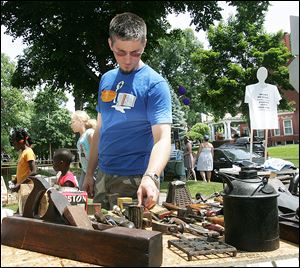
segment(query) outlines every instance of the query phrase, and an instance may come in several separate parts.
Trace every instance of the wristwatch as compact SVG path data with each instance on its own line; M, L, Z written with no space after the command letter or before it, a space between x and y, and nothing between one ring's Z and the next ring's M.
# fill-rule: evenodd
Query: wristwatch
M155 173L149 173L151 172L144 174L143 177L144 177L146 176L151 178L154 182L157 188L159 189L160 181L158 175Z

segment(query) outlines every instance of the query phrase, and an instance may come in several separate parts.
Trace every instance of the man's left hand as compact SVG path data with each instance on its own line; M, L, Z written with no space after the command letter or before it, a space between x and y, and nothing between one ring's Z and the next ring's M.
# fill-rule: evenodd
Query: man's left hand
M151 209L156 203L158 199L159 195L159 191L156 186L153 180L147 176L144 176L138 189L137 194L138 200L138 204L139 206L142 205L149 209Z

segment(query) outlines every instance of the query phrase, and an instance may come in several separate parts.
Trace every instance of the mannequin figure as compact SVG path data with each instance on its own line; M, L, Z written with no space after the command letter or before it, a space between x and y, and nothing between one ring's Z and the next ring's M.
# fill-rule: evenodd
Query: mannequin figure
M266 79L268 74L267 69L264 67L260 67L257 71L257 78L259 82L258 83L259 86L261 87L265 87L268 85L265 82Z
M267 76L267 69L264 67L260 67L257 72L258 83L246 86L245 99L245 103L249 103L249 108L251 125L251 129L278 129L278 123L277 106L281 98L278 90L276 86L271 84L265 83Z

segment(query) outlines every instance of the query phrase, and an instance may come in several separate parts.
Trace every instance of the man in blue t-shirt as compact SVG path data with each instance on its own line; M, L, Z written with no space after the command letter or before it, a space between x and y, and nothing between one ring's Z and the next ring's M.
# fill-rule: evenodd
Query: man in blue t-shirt
M134 14L128 12L114 16L110 24L108 42L119 67L104 74L101 79L98 94L98 104L96 108L98 115L98 126L92 139L88 168L83 187L93 197L95 202L101 202L104 208L108 207L107 195L118 193L119 197L131 197L138 200L138 204L150 208L157 202L159 195L159 177L169 159L171 147L171 128L172 118L171 99L169 87L165 79L141 60L146 44L146 25L143 19ZM99 169L96 183L93 179L93 174L97 165Z

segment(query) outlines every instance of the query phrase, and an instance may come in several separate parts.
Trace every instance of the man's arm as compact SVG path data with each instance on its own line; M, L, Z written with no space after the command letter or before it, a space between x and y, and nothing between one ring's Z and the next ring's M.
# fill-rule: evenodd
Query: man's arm
M159 176L164 169L170 157L171 147L171 124L158 124L153 126L152 127L152 132L154 140L154 145L152 149L147 169L145 174L151 174L155 173ZM158 200L159 194L159 190L156 186L153 180L148 176L143 176L141 183L137 192L138 199L139 205L143 205L146 207L151 207Z
M94 181L93 176L94 178L94 172L98 164L98 151L99 137L100 137L99 133L102 123L101 115L102 114L98 113L97 122L97 126L91 140L90 149L87 171L83 184L83 190L87 191L89 197L93 197L94 193Z

